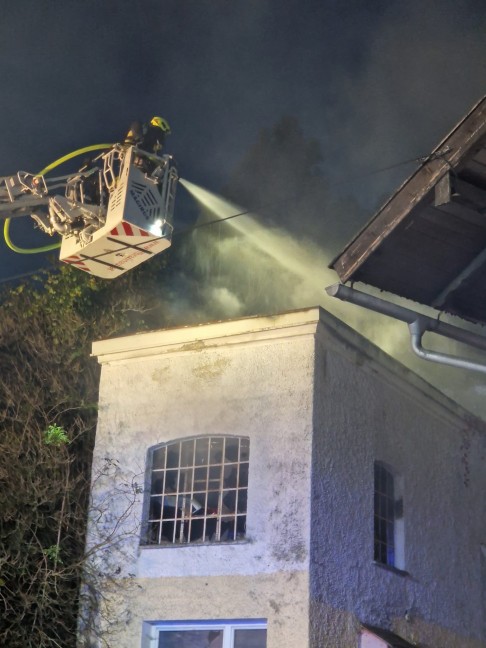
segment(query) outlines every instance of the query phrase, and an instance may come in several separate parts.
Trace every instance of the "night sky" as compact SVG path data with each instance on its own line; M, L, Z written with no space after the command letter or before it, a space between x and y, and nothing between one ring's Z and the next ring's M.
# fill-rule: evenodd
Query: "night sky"
M329 183L357 202L356 228L363 225L380 203L415 168L409 164L381 174L378 170L428 153L486 91L486 3L473 0L166 0L104 0L60 1L4 0L0 25L0 75L3 100L0 105L2 136L0 144L0 176L22 170L36 172L61 155L90 144L122 140L131 121L162 114L173 128L165 149L178 159L180 176L218 193L263 128L269 128L285 115L295 116L307 137L319 140L323 154L322 171ZM44 261L41 256L19 256L0 244L0 278L24 274ZM13 224L12 237L19 246L28 242L32 229L30 218ZM53 239L41 237L45 245Z

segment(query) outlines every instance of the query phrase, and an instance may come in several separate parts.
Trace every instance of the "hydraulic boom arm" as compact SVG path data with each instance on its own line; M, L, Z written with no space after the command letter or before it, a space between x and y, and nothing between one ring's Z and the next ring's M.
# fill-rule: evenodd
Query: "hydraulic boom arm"
M60 259L89 273L108 278L115 277L168 247L171 242L173 212L178 175L171 157L166 155L159 157L130 146L115 145L110 150L95 157L78 172L60 177L47 178L43 175L20 171L13 175L0 178L0 219L30 215L41 230L50 235L59 234L62 238Z

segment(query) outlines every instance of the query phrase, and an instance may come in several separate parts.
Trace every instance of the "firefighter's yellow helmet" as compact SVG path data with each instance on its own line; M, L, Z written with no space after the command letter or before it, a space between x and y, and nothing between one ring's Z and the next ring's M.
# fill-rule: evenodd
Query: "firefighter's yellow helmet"
M150 124L159 128L165 133L170 134L171 130L170 129L169 123L164 118L157 116L155 116L151 118Z

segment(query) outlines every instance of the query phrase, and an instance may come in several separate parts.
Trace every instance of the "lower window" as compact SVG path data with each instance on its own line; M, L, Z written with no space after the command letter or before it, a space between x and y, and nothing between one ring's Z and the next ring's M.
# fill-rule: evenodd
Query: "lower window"
M164 622L150 621L144 623L143 648L266 648L266 620L225 620L223 621L178 621Z
M403 507L403 480L388 466L382 462L375 460L374 469L374 560L379 563L404 570L404 530Z

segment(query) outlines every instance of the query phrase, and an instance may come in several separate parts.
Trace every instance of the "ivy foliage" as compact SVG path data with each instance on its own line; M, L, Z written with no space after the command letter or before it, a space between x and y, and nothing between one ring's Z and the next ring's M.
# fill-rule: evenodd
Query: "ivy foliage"
M1 297L0 340L0 645L12 648L69 648L75 646L79 584L83 566L86 512L89 493L91 459L97 413L98 365L90 355L92 341L164 325L164 286L168 284L165 255L115 280L104 281L65 266L33 276L28 282L4 288Z

